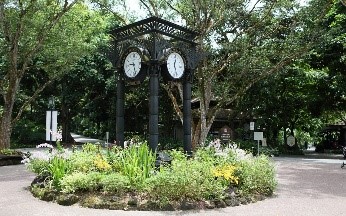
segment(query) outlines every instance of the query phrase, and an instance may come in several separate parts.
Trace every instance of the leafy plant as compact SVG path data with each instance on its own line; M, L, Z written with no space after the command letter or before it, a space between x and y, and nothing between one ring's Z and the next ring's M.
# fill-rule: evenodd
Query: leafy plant
M120 158L121 168L121 173L129 178L131 185L141 185L154 169L155 155L153 152L152 153L146 143L142 143L138 146L133 145L121 152Z
M241 169L239 176L240 181L239 182L239 188L242 195L257 194L267 195L271 195L275 189L277 184L275 177L275 170L273 165L269 161L268 157L263 155L246 160L240 162Z
M66 159L56 156L49 162L47 172L50 174L52 181L53 186L57 189L60 190L60 186L61 180L68 171L69 171L70 167L68 162Z
M76 151L70 156L69 160L71 164L71 171L80 172L87 172L94 171L95 168L94 163L94 162L96 155L95 153L87 151Z
M85 173L79 172L74 172L74 173L67 175L61 179L61 188L62 192L67 193L73 193L77 191L84 191L82 190L91 191L95 191L101 187L100 181L101 182L104 176L102 173L96 172Z
M96 145L91 143L87 143L82 146L83 151L91 153L96 153L100 150L97 148L100 148Z
M11 149L0 149L0 154L7 155L21 155L21 153L15 150Z
M147 186L146 191L152 199L158 201L163 205L167 202L174 201L180 201L185 199L200 200L211 198L218 198L223 197L226 186L220 181L219 181L212 175L210 163L204 163L200 161L192 160L172 160L172 167L161 167L159 172L154 176L153 176L146 181Z
M122 194L128 191L130 187L130 182L128 177L126 176L124 176L119 173L110 173L112 174L105 175L100 181L100 185L101 185L104 192L120 194Z
M27 168L28 169L34 173L38 175L40 175L44 173L44 172L48 170L49 162L50 161L36 158L31 160L30 159L30 163L28 163Z

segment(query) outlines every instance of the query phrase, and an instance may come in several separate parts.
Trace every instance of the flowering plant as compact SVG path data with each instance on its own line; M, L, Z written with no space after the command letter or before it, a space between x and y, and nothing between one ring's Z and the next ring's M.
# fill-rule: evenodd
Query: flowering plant
M218 166L212 169L212 172L214 177L218 177L222 178L228 182L237 185L239 181L239 179L236 175L237 167L233 165L227 164L226 165Z
M98 170L103 171L107 171L111 169L111 165L104 159L102 157L99 153L94 161L94 164Z

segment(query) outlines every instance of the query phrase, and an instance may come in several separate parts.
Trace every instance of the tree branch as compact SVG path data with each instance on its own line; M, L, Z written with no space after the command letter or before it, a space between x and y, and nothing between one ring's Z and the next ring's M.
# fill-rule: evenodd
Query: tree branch
M151 17L152 15L153 17L153 14L150 7L148 7L150 6L143 1L145 0L140 0L140 4L141 2L144 6L145 7L146 7Z
M173 93L172 90L172 85L166 84L167 85L162 85L163 87L166 91L172 102L174 110L175 110L177 114L180 119L180 120L183 124L183 114L180 108L176 98Z
M27 68L29 63L36 52L42 47L43 43L51 29L55 27L58 22L59 22L63 15L69 11L79 0L75 0L73 1L69 4L69 0L65 0L65 2L62 8L58 13L54 15L51 21L47 25L43 26L41 30L38 32L37 36L36 43L30 51L24 55L23 62L19 76L22 77L25 72Z
M39 93L41 93L47 86L51 84L53 80L50 80L45 83L38 89L37 89L31 97L27 100L24 103L20 108L19 111L16 116L12 121L12 124L15 124L20 118L24 110L38 97Z

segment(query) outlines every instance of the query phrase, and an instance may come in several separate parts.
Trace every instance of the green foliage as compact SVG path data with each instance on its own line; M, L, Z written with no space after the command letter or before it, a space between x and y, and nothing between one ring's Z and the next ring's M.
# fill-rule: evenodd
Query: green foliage
M211 167L209 163L201 163L200 161L190 160L172 160L172 167L161 167L159 172L157 174L146 180L146 190L152 199L158 201L164 205L166 202L173 201L180 201L185 199L200 200L206 199L221 198L224 196L224 192L227 186L222 183L222 181L217 181L211 172Z
M0 149L0 154L7 155L21 155L22 153L17 151L13 149Z
M104 176L104 175L98 172L92 172L86 173L78 172L74 172L74 173L67 175L63 178L61 180L61 188L62 192L67 193L73 193L77 191L95 191L101 187L101 182Z
M60 190L61 182L61 180L65 175L67 173L70 171L70 167L69 162L65 159L58 156L54 156L50 161L47 168L48 168L47 171L49 173L52 180L52 183L55 188L59 190Z
M128 177L131 183L131 185L135 185L139 186L143 183L145 179L149 177L153 170L155 163L155 154L151 151L146 143L141 143L137 146L133 145L127 148L126 150L122 151L120 156L121 168L120 172L124 175Z
M42 175L43 173L47 172L49 164L49 162L50 161L46 160L36 158L31 160L27 167L27 169L38 175Z
M260 149L259 150L261 155L265 155L271 157L280 155L279 154L279 148L277 147L273 148L268 146L266 147L260 147Z
M12 142L17 144L17 146L12 146L19 148L30 145L32 146L36 143L42 143L45 137L43 126L38 123L39 122L32 121L29 119L22 119L24 120L20 121L14 126L13 131L11 137L12 138Z
M254 194L271 195L276 187L277 183L275 179L275 170L273 165L267 157L263 155L252 158L248 160L244 160L240 162L239 187L240 193L245 196L247 195Z
M96 154L91 152L83 151L76 151L75 153L71 155L69 159L71 166L71 170L75 171L82 172L86 173L94 170L94 161L96 157Z
M99 146L92 143L87 143L82 146L83 151L87 152L88 153L97 153L99 150Z
M215 163L222 163L223 159L216 156L215 153L216 153L214 148L199 148L196 152L194 156L194 159L198 161L203 163L207 163L213 165L215 165Z
M102 190L105 192L110 193L123 194L128 191L129 191L130 187L130 181L128 177L120 174L121 173L113 173L106 175L101 179L100 184L102 186Z

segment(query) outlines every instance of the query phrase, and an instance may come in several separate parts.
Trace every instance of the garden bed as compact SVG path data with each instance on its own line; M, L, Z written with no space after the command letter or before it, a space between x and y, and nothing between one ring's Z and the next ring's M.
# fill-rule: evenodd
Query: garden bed
M262 200L273 194L276 184L274 167L271 161L265 156L254 157L238 148L216 149L212 147L198 149L192 158L188 158L181 152L175 150L166 152L172 159L170 164L162 164L155 166L156 155L151 153L146 143L139 144L125 149L114 148L108 149L100 149L92 144L83 145L83 149L73 152L60 148L49 151L44 155L33 155L25 160L29 169L38 175L31 185L31 191L34 196L47 201L52 201L62 205L70 205L77 204L84 207L95 208L132 210L173 210L209 209L246 204Z

